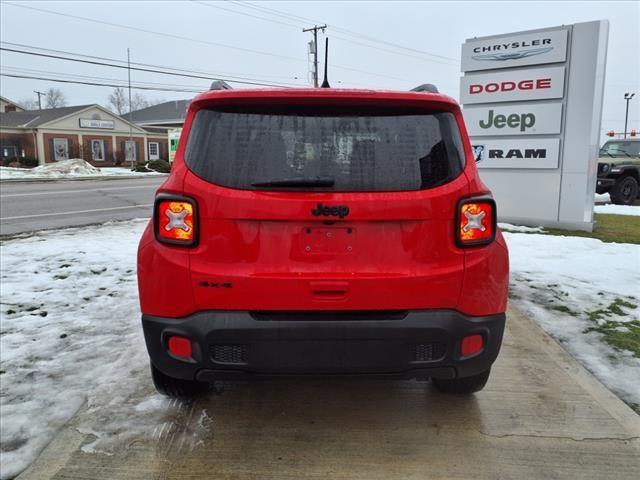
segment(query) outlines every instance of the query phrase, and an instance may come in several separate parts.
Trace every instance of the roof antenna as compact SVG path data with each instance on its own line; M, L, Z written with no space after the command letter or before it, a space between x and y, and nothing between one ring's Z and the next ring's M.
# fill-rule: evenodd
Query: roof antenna
M330 88L330 85L328 81L328 71L327 73L328 67L328 38L326 38L325 41L325 52L324 73L324 79L321 88Z

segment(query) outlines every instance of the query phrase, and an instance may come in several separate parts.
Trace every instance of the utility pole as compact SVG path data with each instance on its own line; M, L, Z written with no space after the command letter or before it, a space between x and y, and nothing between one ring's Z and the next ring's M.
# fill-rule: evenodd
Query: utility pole
M33 92L36 93L38 97L38 102L39 110L41 110L42 109L41 104L41 96L46 94L45 92L35 91Z
M318 49L317 36L318 30L322 30L323 34L327 26L326 24L321 26L316 25L310 28L301 30L305 33L308 32L313 32L313 42L314 68L313 72L314 86L316 89L319 86L318 81Z
M131 80L130 57L130 50L131 49L127 48L128 68L128 86L129 120L129 147L133 146L132 145L132 109L131 86ZM134 158L135 154L131 156L131 169L134 170ZM135 146L132 153L136 151ZM127 150L125 147L125 156Z
M624 128L624 138L626 139L627 135L628 115L629 107L629 103L631 99L635 96L635 93L625 93L624 96L626 103L625 121Z

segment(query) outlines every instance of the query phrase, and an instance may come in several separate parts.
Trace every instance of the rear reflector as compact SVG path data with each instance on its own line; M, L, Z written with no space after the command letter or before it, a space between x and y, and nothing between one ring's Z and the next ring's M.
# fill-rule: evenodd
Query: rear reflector
M475 198L465 199L460 202L458 206L456 226L456 242L460 247L482 245L490 243L494 240L496 232L496 211L494 199L483 197L485 198Z
M482 335L477 334L465 337L464 337L461 343L461 355L462 357L473 355L479 352L483 349L484 341Z
M173 336L168 339L168 349L170 353L178 357L188 359L192 357L192 345L190 340L184 337Z
M156 200L154 211L154 228L157 239L164 243L189 246L195 245L197 238L197 215L195 201L186 198L160 195Z

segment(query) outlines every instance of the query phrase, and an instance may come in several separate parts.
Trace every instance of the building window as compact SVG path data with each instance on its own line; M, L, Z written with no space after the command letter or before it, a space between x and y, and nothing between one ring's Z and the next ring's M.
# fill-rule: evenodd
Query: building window
M128 162L135 162L137 161L136 154L136 142L134 141L126 141L124 142L125 146L125 161Z
M64 138L53 138L53 156L55 161L65 160L69 159L69 151L68 140Z
M93 139L91 142L91 159L94 161L105 161L104 141L102 140Z
M2 157L5 158L10 158L17 157L17 148L14 146L4 146L2 149Z
M159 143L155 142L150 142L149 144L148 142L149 155L149 159L152 160L159 160L160 157L159 152Z

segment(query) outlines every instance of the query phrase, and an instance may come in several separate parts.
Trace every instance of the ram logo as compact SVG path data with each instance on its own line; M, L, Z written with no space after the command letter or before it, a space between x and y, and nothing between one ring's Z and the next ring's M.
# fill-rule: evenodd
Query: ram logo
M501 149L489 149L489 159L507 159L516 158L523 159L539 158L543 159L547 158L547 150L543 148L541 149L511 149L507 150Z
M485 145L472 145L472 147L474 158L476 162L479 162L484 159L484 157Z

